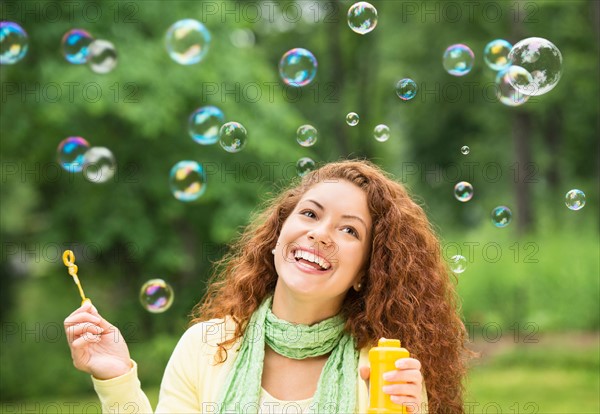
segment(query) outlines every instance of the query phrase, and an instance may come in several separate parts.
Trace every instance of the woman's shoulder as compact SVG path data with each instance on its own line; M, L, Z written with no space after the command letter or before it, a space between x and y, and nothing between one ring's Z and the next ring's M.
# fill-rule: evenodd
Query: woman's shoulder
M231 317L228 316L224 318L216 318L196 323L188 328L183 337L192 341L195 343L200 343L215 347L219 344L233 337L236 328L236 324Z

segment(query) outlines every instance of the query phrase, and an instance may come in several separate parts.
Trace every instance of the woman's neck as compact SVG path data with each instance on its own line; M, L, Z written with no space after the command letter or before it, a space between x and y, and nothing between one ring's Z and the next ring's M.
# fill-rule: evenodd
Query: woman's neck
M341 305L330 299L325 301L316 299L304 298L300 298L294 295L287 294L281 290L276 288L273 299L272 310L273 314L278 318L291 323L309 325L309 326L337 315L341 309Z

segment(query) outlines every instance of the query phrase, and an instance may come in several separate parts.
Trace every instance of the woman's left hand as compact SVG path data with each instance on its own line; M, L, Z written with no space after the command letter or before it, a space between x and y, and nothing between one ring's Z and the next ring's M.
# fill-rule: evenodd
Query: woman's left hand
M386 381L396 383L383 386L383 392L390 395L391 401L397 404L404 405L409 413L421 413L422 395L423 377L421 373L421 364L417 359L411 358L402 358L395 361L396 370L385 372L382 378ZM370 378L370 368L363 365L360 369L361 378L366 381Z

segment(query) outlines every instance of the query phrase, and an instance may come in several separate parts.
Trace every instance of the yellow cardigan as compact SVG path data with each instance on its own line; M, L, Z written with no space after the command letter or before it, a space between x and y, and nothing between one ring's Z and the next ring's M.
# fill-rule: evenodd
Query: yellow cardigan
M229 318L225 319L215 319L193 325L182 335L168 363L162 380L156 413L215 413L219 411L217 405L220 392L237 356L241 340L236 341L228 352L226 361L217 365L216 360L218 348L217 344L233 336L236 324ZM107 380L99 380L92 377L94 388L100 399L103 413L150 413L154 412L142 388L137 375L137 365L133 360L131 371L121 376ZM357 371L357 381L358 413L366 413L368 405L368 388ZM358 366L368 365L368 349L361 349ZM426 406L427 396L423 386L423 400ZM282 403L296 403L289 400ZM275 407L272 412L277 412Z

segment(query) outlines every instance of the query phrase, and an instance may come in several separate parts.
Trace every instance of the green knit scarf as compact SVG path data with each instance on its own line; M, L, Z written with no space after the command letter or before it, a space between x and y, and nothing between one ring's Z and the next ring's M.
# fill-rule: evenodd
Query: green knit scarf
M311 406L311 411L317 413L355 413L357 404L357 388L358 352L355 346L355 341L350 334L344 331L345 320L340 314L313 325L293 324L277 318L271 311L272 297L270 295L253 314L244 335L238 355L221 391L220 402L220 413L258 413L265 348L265 343L278 353L289 358L298 359L321 356L331 352L321 374Z

